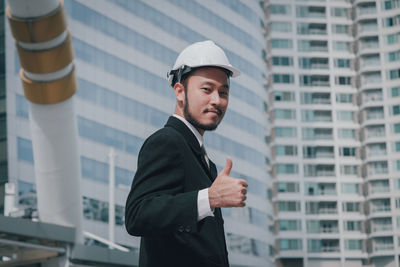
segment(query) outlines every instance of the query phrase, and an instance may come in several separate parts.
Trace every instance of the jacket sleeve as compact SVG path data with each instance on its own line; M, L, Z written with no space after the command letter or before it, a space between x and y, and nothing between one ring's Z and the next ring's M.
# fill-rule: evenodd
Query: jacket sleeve
M139 153L137 171L129 194L127 200L125 212L125 225L129 234L137 236L151 236L169 234L176 232L191 232L197 230L197 199L198 191L184 192L185 178L185 172L183 162L183 156L179 144L179 136L172 135L167 131L161 130L148 138L142 147Z

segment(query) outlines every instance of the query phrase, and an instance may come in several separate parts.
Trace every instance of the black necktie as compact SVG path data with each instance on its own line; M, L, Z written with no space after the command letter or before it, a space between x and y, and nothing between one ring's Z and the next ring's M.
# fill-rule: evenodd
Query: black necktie
M209 159L206 152L204 145L201 146L202 155L208 167L209 170L210 168L210 166Z

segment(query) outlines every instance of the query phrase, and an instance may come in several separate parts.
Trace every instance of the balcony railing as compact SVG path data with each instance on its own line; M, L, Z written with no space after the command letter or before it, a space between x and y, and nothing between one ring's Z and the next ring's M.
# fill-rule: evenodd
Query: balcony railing
M369 120L379 119L383 119L384 117L384 113L382 112L377 112L375 113L367 113L366 119Z
M386 231L392 231L393 227L392 229L392 225L383 225L381 226L374 226L372 230L373 232Z
M385 244L379 245L381 244L375 244L374 247L374 251L382 251L393 250L394 248L393 244Z
M312 248L308 251L311 252L315 253L328 252L339 252L340 250L339 246L325 246L317 248Z
M368 7L366 8L359 8L358 14L361 15L377 14L376 13L376 7Z
M391 209L390 205L387 205L383 206L376 206L372 207L372 211L373 213L378 212L386 212L391 210Z
M362 51L364 49L374 49L379 48L379 44L376 40L376 42L361 42L361 47Z
M371 189L371 193L385 193L390 191L389 187L372 187Z

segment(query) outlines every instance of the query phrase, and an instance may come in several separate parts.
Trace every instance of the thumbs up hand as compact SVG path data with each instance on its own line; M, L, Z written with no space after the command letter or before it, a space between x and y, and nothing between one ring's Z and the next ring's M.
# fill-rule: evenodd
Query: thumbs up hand
M233 178L229 176L232 168L232 159L229 157L227 157L227 161L225 166L223 170L219 174L211 186L208 191L210 206L212 209L218 207L244 207L246 198L248 184L245 180Z

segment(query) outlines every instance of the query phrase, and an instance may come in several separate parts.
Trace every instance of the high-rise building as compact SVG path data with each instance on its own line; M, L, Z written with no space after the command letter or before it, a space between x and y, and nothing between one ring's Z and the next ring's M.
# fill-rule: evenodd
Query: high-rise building
M145 138L162 126L174 111L175 97L166 80L166 73L172 67L179 52L190 43L211 39L224 48L232 64L243 72L238 79L231 79L229 108L222 123L216 131L204 134L208 154L222 170L227 155L233 158L232 176L246 179L249 183L247 206L242 209L224 209L225 228L231 266L273 266L268 254L273 251L272 214L272 206L267 199L271 181L267 171L269 166L269 152L265 139L268 123L266 119L267 95L264 85L267 75L265 61L264 12L258 0L249 1L229 0L151 0L65 0L64 3L74 46L78 91L74 98L77 114L80 154L84 230L108 239L108 209L109 152L112 147L116 152L115 164L116 187L115 192L115 242L135 250L139 249L139 239L127 235L124 226L124 205L135 172L138 152ZM1 20L0 31L0 182L15 185L17 193L13 207L17 210L35 208L36 202L34 167L29 119L29 103L25 98L18 73L20 68L13 38L4 14L5 2L0 0ZM86 243L98 243L87 238Z
M400 94L400 0L382 1L271 0L265 2L268 26L267 30L270 108L270 115L273 128L271 136L273 191L273 198L275 217L275 258L278 266L366 266L399 266L400 242L400 153Z

